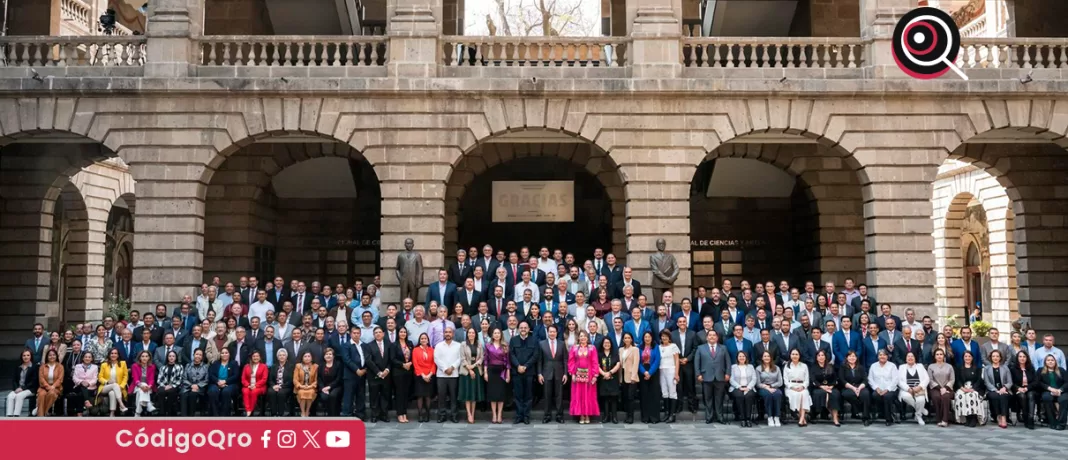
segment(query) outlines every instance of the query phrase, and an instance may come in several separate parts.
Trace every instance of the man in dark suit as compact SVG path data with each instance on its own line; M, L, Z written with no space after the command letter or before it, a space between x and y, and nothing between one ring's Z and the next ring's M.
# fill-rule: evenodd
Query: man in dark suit
M306 291L306 285L303 281L298 284L297 292L293 293L292 301L294 306L294 311L292 315L290 315L290 323L295 326L300 327L303 315L303 314L312 310L312 303L315 296Z
M900 366L906 362L906 354L912 352L916 358L916 362L922 364L923 361L922 346L921 342L912 337L912 333L911 328L906 327L900 335L894 347L893 354L891 358L895 365Z
M176 344L180 343L184 340L188 333L184 327L182 318L179 316L174 316L171 320L171 327L164 330L158 331L161 336L161 343L164 332L174 334Z
M264 330L260 339L253 342L254 349L259 352L264 363L271 367L273 366L275 361L278 350L283 348L283 343L275 335L275 331L273 326L268 326ZM300 361L293 361L294 363Z
M49 341L49 337L45 336L44 331L44 326L40 323L38 323L33 326L33 337L27 340L24 346L25 348L31 351L32 364L41 363L44 350Z
M473 278L469 277L464 280L463 284L464 288L456 293L455 296L456 301L463 305L463 313L473 317L477 313L478 303L482 300L480 292L474 289L474 282Z
M538 268L538 258L530 258L527 265L524 270L525 271L530 273L530 281L538 286L539 290L544 290L546 282L546 273Z
M697 380L701 387L705 406L705 424L710 424L717 419L722 423L726 423L726 419L723 406L731 365L726 347L719 344L717 334L713 331L706 336L707 342L696 351L694 361Z
M633 291L632 296L636 298L642 295L641 284L638 280L632 278L632 269L629 267L623 267L622 272L622 278L613 285L615 294L613 294L613 298L620 298L624 297L624 288L630 286Z
M518 334L510 338L509 345L509 357L511 364L511 373L516 409L514 424L524 423L529 424L530 408L532 397L533 377L537 372L537 366L539 345L530 334L529 326L524 322L518 324Z
M156 323L156 319L154 314L146 312L143 317L143 325L136 328L133 332L135 338L140 339L143 337L143 332L147 330L150 335L150 339L157 347L161 342L163 336L159 336L159 341L157 341L157 336L156 331L161 328Z
M873 297L869 296L868 292L868 288L866 284L862 283L858 285L858 296L853 297L850 301L850 305L852 309L851 315L860 311L862 302L866 300L869 302L869 305L878 305L877 300Z
M300 351L309 343L306 337L304 337L302 328L296 327L291 333L291 338L289 342L283 344L285 349L287 350L288 356L293 357L295 363L299 363L301 359ZM353 327L353 329L360 329L357 327Z
M748 359L747 362L753 363L752 354L752 344L749 340L744 338L744 329L741 324L734 325L733 336L724 343L729 352L729 356L732 365L737 363L737 357L739 353L745 353Z
M492 246L487 244L482 248L482 256L475 260L475 266L482 267L484 274L488 277L495 277L496 269L501 263L495 259Z
M902 323L901 319L891 313L891 306L887 304L880 305L881 314L874 318L874 323L879 326L880 331L885 331L887 328L887 321L892 319L895 325L901 325Z
M605 258L607 264L603 274L607 279L609 288L610 288L623 279L623 267L617 264L617 259L615 255L611 253L608 253Z
M471 267L466 260L467 255L465 250L461 249L456 252L456 262L447 265L447 276L448 281L457 286L462 286L467 278L471 276Z
M734 326L738 324L731 316L728 310L725 309L720 312L720 320L715 323L714 328L718 335L719 340L723 343L727 338L733 335Z
M170 351L174 351L177 355L179 362L181 362L182 352L181 348L175 345L176 341L172 333L168 332L164 336L163 344L156 348L152 361L156 365L157 369L164 365L167 361L167 356Z
M344 387L341 416L355 416L361 419L365 418L365 403L364 394L365 378L367 371L367 356L360 342L361 332L360 327L353 327L350 331L350 338L343 355L343 362L345 366L345 371L343 375Z
M119 359L126 362L128 367L132 366L136 356L135 351L136 345L133 341L133 337L132 332L125 329L119 341L114 342L113 347L119 350Z
M254 347L253 344L247 341L247 332L244 328L239 326L236 330L236 339L228 347L232 359L239 367L245 365L248 361L251 352Z
M679 405L676 409L676 413L680 411L684 405L688 405L690 411L696 413L697 405L695 387L694 359L696 351L700 344L695 333L689 327L688 319L679 315L676 319L676 327L672 334L672 342L680 349L679 362L679 376L680 380L678 387Z
M557 338L558 332L555 325L549 325L547 329L547 339L539 343L538 350L537 369L538 381L544 388L544 398L546 402L546 408L543 423L549 423L552 418L553 409L556 409L556 422L564 423L563 414L564 410L563 403L563 387L567 382L567 365L568 353L565 343Z
M240 288L241 298L250 303L257 299L257 293L262 290L258 286L258 280L256 276L252 276L248 278L247 285Z
M152 333L149 329L139 328L135 330L140 332L140 335L134 335L140 338L140 340L132 344L132 350L127 354L128 358L127 363L128 367L132 365L133 359L140 354L141 351L148 351L150 355L155 356L155 351L157 347L156 343L152 341ZM117 345L120 349L120 358L126 352L121 344Z
M760 333L761 340L753 345L753 362L754 366L758 367L761 365L764 352L768 352L770 355L773 363L777 363L779 358L779 351L776 342L772 340L772 336L773 332L770 330L761 330Z
M799 333L790 331L792 326L789 321L783 321L778 332L772 334L772 339L775 343L778 352L777 363L780 367L790 360L790 354L792 350L800 348L801 337Z
M819 351L823 351L827 358L828 362L833 361L833 352L830 344L822 340L822 327L817 326L813 326L811 330L811 338L801 342L801 361L812 366L816 361L816 356Z
M454 300L456 292L456 285L448 280L448 272L443 269L438 271L438 282L430 285L427 288L426 304L428 305L432 302L436 302L440 305L450 309L455 304Z
M180 345L183 351L182 355L179 356L179 362L183 364L191 363L193 360L193 355L196 350L200 350L206 355L208 341L203 335L203 331L200 325L195 325L191 332Z
M389 408L390 390L391 384L388 345L384 338L384 331L377 327L373 332L374 340L365 344L364 348L369 378L371 414L371 424L377 421L388 422L387 412Z
M664 305L659 305L656 310L657 313L650 323L651 331L653 334L655 342L659 343L660 332L664 330L672 331L675 325L668 312L668 308ZM664 294L668 294L666 290Z
M277 310L280 310L284 302L291 299L292 293L289 288L285 283L282 277L278 276L274 280L274 286L267 294L267 301L274 305Z
M403 328L405 323L404 316L398 313L397 305L389 304L386 308L386 314L378 318L376 325L385 330L387 325L387 320L391 318L394 319L397 329Z

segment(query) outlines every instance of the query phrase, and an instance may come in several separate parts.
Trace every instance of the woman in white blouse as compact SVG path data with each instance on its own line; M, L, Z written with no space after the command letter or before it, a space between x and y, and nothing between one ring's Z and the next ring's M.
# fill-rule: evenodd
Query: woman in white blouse
M879 350L878 355L878 361L872 364L868 374L868 382L871 388L873 400L881 407L887 426L893 425L893 409L897 400L898 378L898 371L896 366L892 363L888 362L888 353L884 350Z
M809 381L808 365L800 362L800 353L798 349L794 348L790 353L790 361L783 367L783 374L785 393L789 402L790 409L798 412L798 426L802 427L807 426L806 415L806 411L811 407L811 397L808 391Z
M925 407L927 396L926 390L930 383L928 373L922 364L918 364L914 353L909 351L906 355L906 362L898 368L898 375L899 399L915 409L915 416L916 422L920 425L924 425L923 416L927 414Z
M739 408L739 412L741 416L741 427L752 427L751 419L752 409L756 397L758 381L755 368L748 361L748 355L743 352L739 352L737 356L737 364L732 365L730 374L731 378L729 382L732 396L734 401L734 405Z

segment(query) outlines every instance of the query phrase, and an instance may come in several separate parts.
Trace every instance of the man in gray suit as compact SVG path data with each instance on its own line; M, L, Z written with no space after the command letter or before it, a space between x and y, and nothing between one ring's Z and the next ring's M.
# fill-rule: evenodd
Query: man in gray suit
M546 402L546 409L543 423L551 422L554 406L556 411L556 421L564 424L563 413L563 387L567 382L567 363L568 353L563 341L557 339L558 332L555 325L549 325L547 329L547 339L539 342L539 355L537 361L538 381L544 388L544 398Z
M718 412L718 418L721 423L726 423L725 413L722 409L729 377L731 364L728 355L727 348L719 343L718 334L714 331L707 334L707 344L701 346L695 353L695 371L697 375L697 380L701 385L705 407L705 424L712 424Z
M680 369L678 389L679 403L676 413L682 410L683 404L688 404L690 411L696 414L697 404L696 399L694 361L696 351L699 345L696 334L688 328L688 321L686 317L678 317L676 321L677 329L672 332L672 341L680 350L679 363Z
M163 344L156 348L155 353L152 360L156 367L158 369L166 364L167 360L167 356L170 351L175 351L177 355L179 364L181 362L182 354L182 348L175 345L175 336L169 331L164 334ZM135 357L134 362L137 362L137 357Z
M997 328L991 327L988 333L989 342L981 345L980 350L981 355L984 362L989 362L990 353L994 350L999 350L1002 356L1002 363L1011 362L1015 362L1009 360L1015 360L1009 344L999 341L999 332Z

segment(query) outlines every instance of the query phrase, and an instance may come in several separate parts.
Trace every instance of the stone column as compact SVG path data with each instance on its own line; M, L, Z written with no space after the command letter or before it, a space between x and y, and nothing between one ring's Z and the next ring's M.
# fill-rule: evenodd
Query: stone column
M444 266L445 222L445 197L446 181L454 160L460 153L457 149L444 147L406 147L386 146L368 149L363 154L374 167L380 183L382 197L381 212L381 280L383 284L381 294L383 302L399 302L400 291L395 273L397 257L404 249L404 241L408 238L414 239L414 250L422 254L424 270L424 285L436 279L437 270ZM426 289L421 289L417 304L424 299Z
M865 245L867 266L867 284L880 304L892 304L894 314L902 316L905 308L914 308L917 319L927 315L938 318L935 303L934 245L931 196L939 162L943 159L936 151L922 152L903 150L873 150L857 153L865 167L864 172L868 180L864 188Z
M135 233L132 284L132 306L143 311L157 303L167 303L170 310L185 294L196 295L196 289L203 280L204 223L206 187L202 182L206 167L194 162L180 163L179 152L162 148L129 148L123 152L136 183L135 194L138 200L134 216ZM162 157L169 158L177 163L164 163ZM190 159L196 153L190 151Z
M633 78L674 78L681 74L680 50L681 42L681 4L679 0L640 0L642 1L628 3L628 15L634 10L634 20L631 32L632 42L627 53Z
M148 21L146 28L146 54L144 72L145 77L176 78L194 76L197 52L195 40L203 35L203 0L153 0L149 5Z
M649 266L649 256L656 251L655 243L658 238L664 238L667 247L666 251L674 255L680 267L680 273L672 289L676 303L684 297L691 297L692 269L690 247L690 183L696 171L696 166L704 156L704 151L699 149L643 148L615 148L610 154L620 167L625 180L626 212L626 240L627 244L626 265L632 267L635 277L645 286L651 286L652 276ZM643 293L653 302L652 291L643 288Z
M389 46L389 56L387 66L389 75L394 77L425 78L437 76L442 54L439 39L442 29L442 0L391 0L387 7Z
M68 323L90 320L95 321L102 319L104 302L104 253L106 245L106 228L109 209L103 209L98 206L106 205L93 198L85 195L87 218L70 221L70 234L68 245L70 258L67 263L67 282L65 286L66 303L64 320ZM105 203L109 208L111 203Z
M860 0L861 30L860 36L865 39L871 39L872 43L865 47L866 52L865 61L870 71L869 76L876 78L904 78L908 76L898 68L893 57L891 44L894 30L897 23L901 16L918 5L918 0Z

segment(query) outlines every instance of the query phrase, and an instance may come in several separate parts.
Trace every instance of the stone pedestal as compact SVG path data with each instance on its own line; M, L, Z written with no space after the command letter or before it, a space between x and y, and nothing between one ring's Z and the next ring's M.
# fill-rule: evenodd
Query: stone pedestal
M865 47L867 68L870 78L908 78L908 76L897 67L892 52L892 40L895 27L899 19L906 13L917 6L917 0L861 0L861 37L873 41Z
M667 0L643 0L636 6L634 22L631 33L632 42L627 52L633 78L674 78L681 74L680 50L681 42L681 10L677 1Z
M441 0L394 0L387 9L389 43L388 75L392 77L427 78L437 76L442 54L439 44L439 37L441 33L442 4Z

